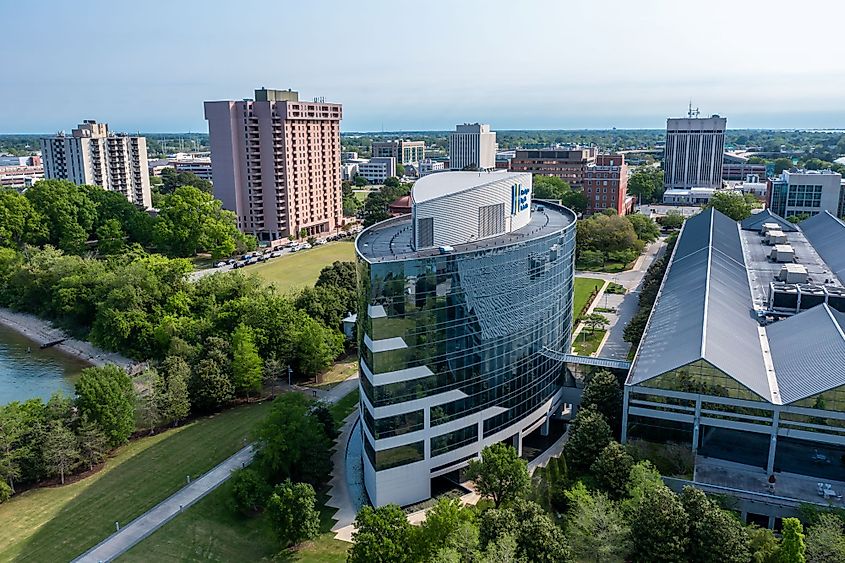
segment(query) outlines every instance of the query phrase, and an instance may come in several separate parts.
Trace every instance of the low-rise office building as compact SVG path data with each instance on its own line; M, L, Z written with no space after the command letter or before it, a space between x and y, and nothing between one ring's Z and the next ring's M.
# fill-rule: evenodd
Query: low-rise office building
M430 159L426 159L419 162L417 166L418 166L418 173L419 177L422 177L432 173L442 171L447 169L446 163L442 161L437 161Z
M563 179L576 189L580 189L585 186L584 181L590 166L596 164L598 155L596 147L561 149L554 148L544 149L524 149L516 150L514 155L510 160L510 170L514 172L529 172L540 175L553 176Z
M520 451L523 437L534 431L547 432L550 417L561 409L563 365L543 353L548 350L568 352L571 342L574 257L576 216L569 210L554 204L531 202L531 174L498 172L443 172L426 176L415 183L411 196L411 214L393 218L363 230L356 242L360 303L358 322L364 482L370 501L377 506L392 503L406 505L431 497L431 480L461 470L488 445L508 439Z
M779 177L772 179L769 183L769 192L767 198L768 207L776 214L785 217L807 214L812 216L824 211L828 211L838 217L845 216L845 186L841 174L826 170L806 170L794 169L783 172Z
M387 141L375 141L372 143L371 152L372 157L393 157L398 164L415 164L425 159L425 142L399 139Z
M396 176L396 160L392 157L376 157L358 164L356 175L364 177L372 184L383 184L388 178Z
M845 326L845 224L825 211L796 226L767 210L738 223L710 208L685 222L672 254L662 284L625 384L622 440L640 439L686 445L695 455L695 484L720 487L722 492L752 498L778 486L777 495L812 501L830 496L815 486L816 480L845 480ZM772 249L788 246L785 263L772 260Z

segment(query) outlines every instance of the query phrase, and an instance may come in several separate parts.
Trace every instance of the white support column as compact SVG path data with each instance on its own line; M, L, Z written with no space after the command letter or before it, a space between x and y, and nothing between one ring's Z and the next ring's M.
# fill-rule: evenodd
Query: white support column
M625 444L627 441L628 411L629 401L630 388L627 386L624 387L623 400L622 427L621 430L621 443Z
M521 458L522 452L522 439L521 432L518 431L513 438L513 446L517 451L517 455Z
M546 415L546 418L543 424L540 429L540 435L545 437L549 435L550 426L551 412Z
M777 436L779 424L779 411L777 408L773 413L769 448L767 466L767 474L772 475L774 471L774 467L777 444Z
M696 399L694 419L693 428L692 447L693 455L697 454L698 445L700 429L701 405L701 397L699 394Z

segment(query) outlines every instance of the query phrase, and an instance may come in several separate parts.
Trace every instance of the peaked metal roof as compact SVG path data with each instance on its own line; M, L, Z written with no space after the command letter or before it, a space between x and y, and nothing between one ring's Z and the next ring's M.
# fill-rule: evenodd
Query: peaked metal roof
M776 214L772 213L768 208L753 214L741 221L740 225L741 229L746 230L760 231L763 224L773 222L779 224L783 232L794 232L798 230L797 226Z
M845 314L830 308L827 304L822 304L800 314L767 327L767 333L770 345L771 354L777 377L782 403L787 404L845 385ZM808 369L808 350L812 350L812 369Z
M701 359L708 361L766 400L771 401L772 395L746 269L738 224L718 211L708 209L685 222L648 322L628 379L628 384L637 384Z
M807 239L821 257L843 284L845 284L845 224L826 210L799 223L801 229Z

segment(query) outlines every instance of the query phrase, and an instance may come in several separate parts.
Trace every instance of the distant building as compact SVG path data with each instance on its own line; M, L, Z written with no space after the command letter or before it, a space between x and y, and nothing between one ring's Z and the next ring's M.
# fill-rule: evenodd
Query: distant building
M387 179L396 175L396 160L392 157L375 157L366 162L358 164L357 175L364 177L372 184L383 184Z
M389 141L377 141L372 143L371 152L372 157L391 157L395 158L398 164L415 164L425 159L425 145L424 141L414 141L398 139Z
M152 206L147 157L146 137L110 133L107 124L85 119L69 136L62 133L41 140L44 175L47 179L64 179L79 184L98 185L108 190L122 193L128 200L136 205L148 208Z
M350 160L353 160L358 159L358 152L354 151L346 151L341 153L341 161L345 163L346 162Z
M597 156L595 162L587 167L584 176L582 189L588 200L587 213L593 213L602 211L606 209L613 209L620 215L624 215L632 210L633 200L627 196L628 170L624 155L618 154L605 154Z
M187 156L187 157L172 159L168 163L178 172L191 173L204 180L213 181L211 158L209 157Z
M7 167L12 166L16 167L37 166L41 165L41 159L38 155L24 156L0 155L0 167Z
M0 188L10 188L20 190L30 187L37 181L44 178L44 168L40 164L35 166L0 166Z
M727 156L723 164L722 179L726 181L742 181L750 174L758 175L761 178L766 178L767 173L765 164L731 163L727 162Z
M559 149L558 148L517 150L510 161L510 170L514 172L529 172L540 175L553 176L563 179L574 188L579 189L584 187L584 181L588 167L595 164L597 159L597 149L593 147L587 148Z
M359 163L355 162L348 162L341 164L341 179L348 181L353 179L358 173Z
M845 216L845 190L841 174L826 170L803 170L795 169L790 171L784 171L781 176L770 181L770 186L767 201L769 209L774 213L783 217L789 217L795 215L808 214L812 216L824 211L828 211L838 217Z
M664 157L664 189L721 188L722 178L726 118L715 115L709 118L692 117L692 110L689 118L671 118L667 120L666 139Z
M685 189L673 188L664 191L662 201L666 205L690 206L701 205L706 205L718 190L715 188L691 188Z
M496 168L495 157L497 150L496 133L491 131L489 124L470 124L456 125L456 131L451 133L449 138L450 146L450 169L455 170L473 169L488 170Z
M510 166L511 159L515 158L516 150L506 150L504 151L499 151L496 153L495 164L496 169L500 169L509 170Z
M407 214L410 214L412 210L412 201L410 195L406 195L398 198L388 205L388 211L391 216L395 216Z
M419 162L418 165L418 173L420 177L425 176L434 172L442 171L446 169L446 163L439 161L435 161L430 159L426 159Z
M310 236L335 230L342 220L340 138L341 104L326 103L320 99L310 102L300 101L298 93L290 90L261 89L255 90L255 100L205 102L205 116L209 125L214 193L226 208L236 212L239 228L244 232L253 234L262 240L277 240L305 230Z

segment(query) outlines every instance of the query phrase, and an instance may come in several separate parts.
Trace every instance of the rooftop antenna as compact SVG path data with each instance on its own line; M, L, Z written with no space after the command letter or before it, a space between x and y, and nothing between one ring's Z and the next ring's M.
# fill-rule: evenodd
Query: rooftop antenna
M693 109L691 99L689 103L688 116L691 120L693 118L697 118L701 115L700 114L699 108L694 108Z

